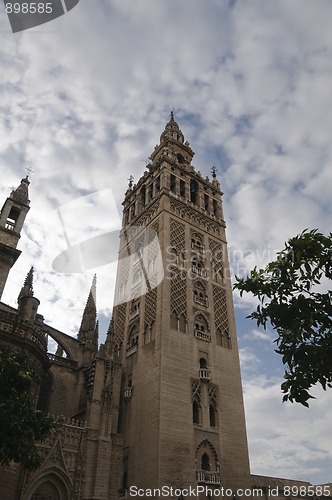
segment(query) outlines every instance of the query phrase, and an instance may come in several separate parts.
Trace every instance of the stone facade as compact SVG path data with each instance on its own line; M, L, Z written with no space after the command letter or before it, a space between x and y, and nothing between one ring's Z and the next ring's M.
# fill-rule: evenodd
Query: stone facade
M33 295L33 269L29 271L19 295L17 310L0 302L0 341L29 352L31 361L44 376L36 391L36 406L54 415L59 424L47 441L39 445L43 461L39 470L27 474L17 463L0 469L0 498L30 500L114 500L130 498L131 486L148 490L166 487L176 490L198 486L209 488L200 498L217 497L222 487L233 491L262 486L262 495L269 496L268 485L277 480L250 475L239 361L220 185L213 170L212 179L204 178L191 166L194 153L171 114L145 173L134 186L131 180L125 197L113 315L104 344L98 345L98 327L95 297L96 279L92 284L77 337L73 338L49 326L38 312L39 300ZM0 215L0 269L1 293L11 267L20 253L16 248L28 207L28 179L23 179L20 186L7 198ZM47 353L47 336L59 345L55 354Z

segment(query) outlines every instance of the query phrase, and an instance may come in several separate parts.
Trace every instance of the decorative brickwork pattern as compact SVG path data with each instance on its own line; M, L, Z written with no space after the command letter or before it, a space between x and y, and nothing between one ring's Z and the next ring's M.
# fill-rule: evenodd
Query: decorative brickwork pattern
M216 410L218 407L218 393L217 386L213 384L209 384L208 391L209 404L212 404Z
M196 380L192 380L192 401L197 401L200 407L201 405L201 401L202 397L201 390L201 386L200 381Z
M228 316L226 296L226 292L223 288L213 285L213 298L214 308L215 324L215 328L220 330L221 333L225 335L227 339L229 335Z
M177 252L177 253L182 252L185 250L185 225L180 223L175 220L171 218L170 221L170 242L171 246L176 248Z
M140 216L134 224L147 226L152 219L153 219L157 212L159 208L159 200L158 200L147 210L143 212L141 218Z
M178 200L171 199L170 205L172 210L177 214L184 218L188 221L193 221L199 224L199 225L210 233L218 235L220 234L220 225L212 220L208 217L187 206L182 203L177 201Z
M209 238L209 243L210 257L212 277L217 281L221 280L223 283L224 273L224 264L223 257L224 257L222 244L219 243Z
M126 319L126 310L127 304L125 303L121 304L116 307L116 318L114 328L115 326L115 339L114 339L116 344L119 345L123 342L124 336L124 331Z
M171 312L175 311L178 317L182 314L187 318L187 307L186 284L186 274L177 269L178 268L173 267L171 271Z
M153 288L145 297L145 312L144 323L147 327L147 325L151 325L154 320L155 322L156 316L157 294L157 288Z

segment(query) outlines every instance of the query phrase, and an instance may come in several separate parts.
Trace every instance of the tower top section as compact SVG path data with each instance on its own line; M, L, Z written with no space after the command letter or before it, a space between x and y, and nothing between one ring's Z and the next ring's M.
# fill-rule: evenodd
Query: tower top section
M144 172L143 176L134 184L132 175L129 179L129 185L125 195L123 226L145 220L146 220L146 211L152 204L156 208L162 198L164 210L167 204L181 206L182 211L185 205L207 217L210 222L224 224L221 202L222 193L219 182L216 177L216 167L212 168L212 180L207 177L203 178L202 174L192 164L194 153L174 117L173 111L160 137L160 143L156 145L153 152L149 158L150 162L147 166L148 171Z
M28 187L30 183L30 182L27 175L26 177L21 180L21 183L16 189L11 192L10 197L13 200L17 203L24 205L29 206L30 202L28 192Z
M175 121L173 111L171 113L169 122L166 124L165 129L161 135L160 138L160 142L164 142L169 140L170 139L174 139L179 142L184 143L184 136L182 132L179 127L178 123Z
M172 110L169 121L166 124L165 128L160 137L160 144L155 146L155 151L151 154L150 159L154 164L164 156L172 157L185 168L189 166L195 153L191 149L188 141L185 141L184 135L181 130L177 122L175 121L173 112Z

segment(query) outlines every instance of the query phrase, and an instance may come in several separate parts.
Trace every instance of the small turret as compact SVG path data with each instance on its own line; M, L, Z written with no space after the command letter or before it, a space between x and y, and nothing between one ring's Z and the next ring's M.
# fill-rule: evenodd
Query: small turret
M93 359L94 355L96 355L98 350L98 326L96 304L96 275L94 275L91 288L89 294L85 308L83 314L80 328L77 337L83 349L84 353L83 360L84 364L86 364Z
M33 286L33 267L31 267L24 282L23 286L18 297L18 313L21 318L25 320L31 321L35 321L37 314L38 307L40 303L38 299L34 297Z

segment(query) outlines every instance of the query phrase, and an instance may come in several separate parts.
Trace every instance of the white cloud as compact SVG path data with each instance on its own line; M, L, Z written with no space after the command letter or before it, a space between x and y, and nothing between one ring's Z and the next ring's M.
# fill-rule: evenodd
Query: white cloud
M310 403L310 409L305 408L301 405L281 402L282 396L279 380L269 379L264 376L259 376L247 381L244 385L244 393L247 422L247 429L252 473L257 474L309 481L316 484L329 482L332 459L330 451L329 433L330 423L329 413L330 405L330 395L318 390L314 391L318 398Z

